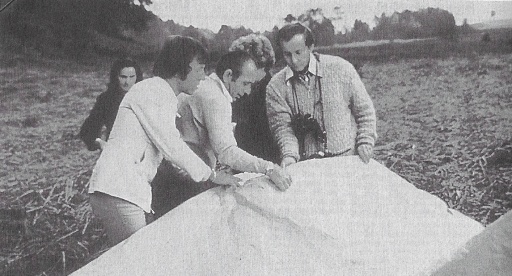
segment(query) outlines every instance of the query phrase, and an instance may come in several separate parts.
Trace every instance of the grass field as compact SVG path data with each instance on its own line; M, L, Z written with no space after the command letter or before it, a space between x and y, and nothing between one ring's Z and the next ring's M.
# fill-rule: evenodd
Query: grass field
M0 207L6 209L21 208L25 213L23 231L2 235L0 242L0 275L61 275L69 273L106 248L101 226L91 214L86 192L87 182L98 153L88 152L76 135L81 124L92 107L96 96L105 90L109 61L104 61L96 65L81 65L75 62L46 60L38 57L5 53L0 56L0 132L2 136L0 151ZM512 53L485 54L409 59L405 57L376 62L360 59L357 67L377 109L379 138L376 148L376 159L418 187L442 198L451 207L485 224L490 223L512 208L512 167L490 158L496 148L512 140Z

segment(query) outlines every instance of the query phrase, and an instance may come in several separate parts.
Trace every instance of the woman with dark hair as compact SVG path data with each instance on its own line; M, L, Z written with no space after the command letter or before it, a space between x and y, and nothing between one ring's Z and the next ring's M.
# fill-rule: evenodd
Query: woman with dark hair
M236 140L239 147L251 154L266 160L277 162L280 160L279 155L279 150L272 138L266 114L266 87L272 76L270 70L273 66L275 62L275 54L271 43L267 37L259 34L250 34L239 38L231 44L229 51L235 51L240 50L249 53L253 58L262 77L261 81L254 84L249 95L244 96L232 104L233 110L233 120L236 124L234 131Z
M108 139L121 102L124 96L133 85L143 79L143 74L138 64L133 60L129 58L122 58L115 61L112 66L110 72L110 80L106 91L101 94L97 97L96 102L88 117L83 124L80 131L79 136L86 145L88 150L93 151L102 148L104 141ZM102 130L104 126L106 128L105 139L102 141Z
M94 214L102 220L111 244L116 244L146 225L146 213L150 213L152 200L151 183L163 158L185 171L196 182L210 181L223 185L238 185L239 178L223 173L217 173L201 160L181 139L175 124L177 113L178 93L192 94L205 76L206 51L199 42L191 38L180 36L173 36L166 41L154 65L154 77L142 81L134 85L122 100L108 140L104 147L91 175L89 186L90 201Z

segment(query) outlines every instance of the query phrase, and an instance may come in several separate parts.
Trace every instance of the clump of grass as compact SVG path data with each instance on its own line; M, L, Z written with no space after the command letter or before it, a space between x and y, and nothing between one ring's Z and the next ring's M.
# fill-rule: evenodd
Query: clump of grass
M25 128L29 128L38 127L40 123L40 119L39 116L33 115L29 115L22 120L21 125L21 126Z
M105 239L100 225L92 216L86 195L86 183L91 171L82 171L77 178L63 178L52 185L44 185L48 183L41 183L35 187L30 188L22 194L8 200L15 203L19 206L23 206L26 214L26 231L22 234L12 236L11 240L18 241L7 244L3 251L9 251L14 253L7 256L0 264L0 270L6 275L29 275L36 271L44 275L60 273L65 275L74 269L97 252L105 248Z

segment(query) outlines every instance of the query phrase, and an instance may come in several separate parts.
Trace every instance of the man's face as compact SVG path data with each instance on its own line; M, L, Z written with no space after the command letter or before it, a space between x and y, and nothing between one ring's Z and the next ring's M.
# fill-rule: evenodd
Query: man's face
M125 94L136 82L136 71L134 67L125 67L120 71L118 76L119 86Z
M226 86L228 89L231 96L236 100L243 96L247 94L247 95L251 93L251 88L252 84L261 80L265 76L262 74L262 70L258 70L254 62L252 60L245 62L242 67L241 74L234 82L230 77Z
M201 81L205 79L205 64L202 64L198 62L196 58L195 57L189 65L189 66L191 70L190 70L185 79L180 81L179 91L191 95L196 91L198 86L200 82Z
M304 34L298 34L293 36L291 40L286 42L281 40L282 45L283 53L285 60L288 66L294 71L301 71L305 69L309 64L310 58L310 54L313 48L313 45L309 46L310 47L306 46Z

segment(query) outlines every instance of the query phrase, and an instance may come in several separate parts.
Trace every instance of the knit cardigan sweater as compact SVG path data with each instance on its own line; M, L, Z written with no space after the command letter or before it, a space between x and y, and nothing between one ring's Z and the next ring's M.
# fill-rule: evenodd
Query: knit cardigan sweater
M356 147L362 144L369 144L373 146L377 137L376 128L376 116L373 104L355 68L347 61L337 56L319 55L318 65L315 56L311 53L309 71L320 78L322 94L323 124L327 135L327 151L335 154L339 153L356 154ZM275 75L268 84L266 101L267 113L272 134L280 149L281 158L290 156L300 161L298 140L291 126L291 119L296 110L293 94L293 90L290 78L291 68L286 67ZM297 91L299 108L304 113L313 113L313 104L311 99L305 96L304 92Z

